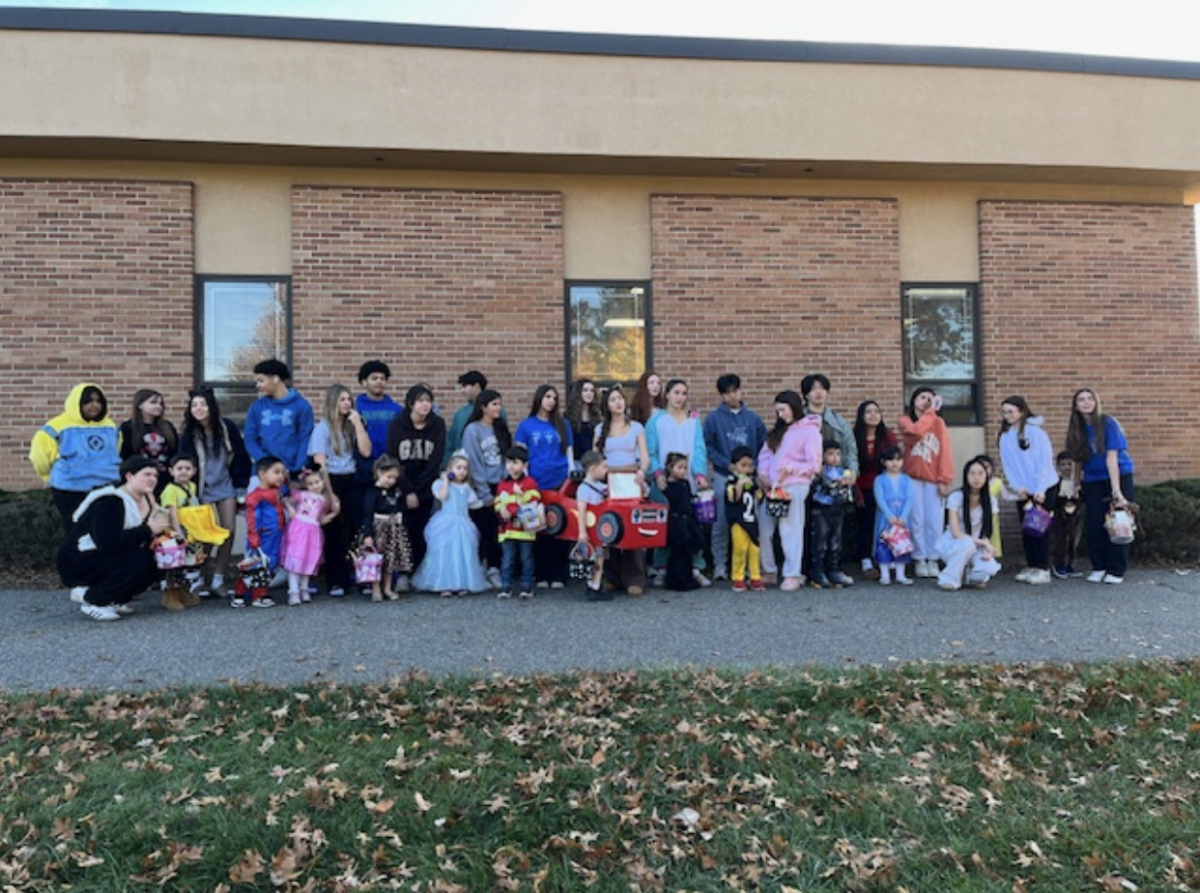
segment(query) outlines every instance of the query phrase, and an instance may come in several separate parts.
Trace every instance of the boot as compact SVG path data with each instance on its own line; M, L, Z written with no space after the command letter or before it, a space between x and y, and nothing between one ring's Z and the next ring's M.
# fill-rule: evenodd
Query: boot
M182 611L186 606L184 599L184 591L176 586L172 586L164 591L162 602L163 607L171 611Z
M184 607L193 607L199 605L201 600L197 592L187 588L180 590L181 596L181 602Z

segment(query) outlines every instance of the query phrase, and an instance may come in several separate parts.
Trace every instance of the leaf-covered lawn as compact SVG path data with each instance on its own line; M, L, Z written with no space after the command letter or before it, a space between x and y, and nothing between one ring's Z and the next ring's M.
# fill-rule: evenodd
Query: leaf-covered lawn
M622 891L1159 891L1200 889L1200 662L1067 667L913 666L896 670L622 673L515 679L401 679L379 687L244 688L107 694L69 692L0 698L0 887L6 891L235 890Z

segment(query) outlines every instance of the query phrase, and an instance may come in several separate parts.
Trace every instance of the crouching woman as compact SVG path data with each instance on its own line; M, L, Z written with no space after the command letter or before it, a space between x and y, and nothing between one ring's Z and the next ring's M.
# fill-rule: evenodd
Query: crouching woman
M73 525L57 556L58 570L64 584L72 588L71 599L81 604L82 613L95 620L111 621L130 611L129 602L156 582L160 576L150 542L169 525L169 516L157 506L154 494L159 479L155 461L143 456L132 456L120 465L120 483L91 491L73 515Z
M960 589L964 584L972 588L984 588L988 580L998 574L1001 568L995 557L990 537L998 510L990 491L988 469L978 457L968 462L964 468L962 489L952 492L947 499L947 525L935 548L946 566L938 575L938 588L951 591Z

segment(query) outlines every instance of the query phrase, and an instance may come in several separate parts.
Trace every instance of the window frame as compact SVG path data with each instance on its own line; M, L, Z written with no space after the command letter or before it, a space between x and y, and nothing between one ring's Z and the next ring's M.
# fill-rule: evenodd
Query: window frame
M980 287L978 282L954 281L918 281L914 282L902 282L900 288L900 327L905 407L914 388L925 386L937 389L948 386L969 387L973 402L963 410L971 415L967 420L955 418L957 412L946 418L947 427L978 427L983 425L984 388L982 369L982 323L980 313ZM970 304L972 317L972 361L975 375L971 378L916 379L910 377L908 364L909 347L906 306L910 291L960 289L965 292Z
M229 274L194 274L193 380L196 387L210 388L220 397L224 393L230 395L248 396L256 392L253 378L246 380L233 379L223 380L210 380L205 377L205 332L206 286L211 283L242 283L255 284L264 283L283 287L285 300L284 324L286 357L282 358L294 372L293 355L293 318L294 310L293 277L289 275L249 274L245 275Z
M643 302L644 328L644 358L641 375L645 370L653 368L653 288L651 280L633 279L564 279L564 366L568 390L577 378L572 355L572 288L642 288L644 292ZM596 379L597 386L607 387L618 382L608 379L601 380ZM622 386L631 387L636 381L636 377L631 381L621 381Z

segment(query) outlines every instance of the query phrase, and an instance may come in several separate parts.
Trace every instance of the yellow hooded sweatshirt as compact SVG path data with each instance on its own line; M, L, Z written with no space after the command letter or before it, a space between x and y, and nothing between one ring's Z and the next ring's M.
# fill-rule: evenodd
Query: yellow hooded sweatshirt
M54 489L79 492L116 482L120 462L118 429L108 416L106 399L98 385L84 381L73 388L64 403L64 412L51 420L34 434L28 457L38 475ZM97 421L88 421L83 418L81 400L87 388L94 388L104 398L105 412Z

